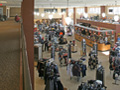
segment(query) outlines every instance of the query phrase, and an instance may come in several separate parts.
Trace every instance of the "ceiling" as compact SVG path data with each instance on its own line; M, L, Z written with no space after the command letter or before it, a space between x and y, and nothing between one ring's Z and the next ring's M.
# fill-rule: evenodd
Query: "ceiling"
M69 0L69 7L79 7L90 6L94 6L109 5L115 5L115 1L117 1L117 4L120 4L120 0ZM35 0L35 6L36 8L45 7L67 7L67 0Z
M117 1L117 5L120 5L120 0L69 0L69 7L79 7L90 6L94 6L109 5L115 5L115 1ZM42 8L49 7L67 7L67 0L35 0L35 8L39 8L44 7ZM21 2L22 0L0 0L0 3L1 3L1 1L5 1L7 2L5 3L2 2L3 4L4 5L6 5L12 7L20 7L21 6Z

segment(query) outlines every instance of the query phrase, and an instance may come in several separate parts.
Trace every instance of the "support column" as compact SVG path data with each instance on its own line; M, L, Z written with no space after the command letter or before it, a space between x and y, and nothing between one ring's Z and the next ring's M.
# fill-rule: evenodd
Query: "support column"
M74 26L76 23L76 8L74 6L74 11L73 15L74 21Z
M100 6L101 10L100 17L102 17L102 13L106 13L105 8L105 6Z
M23 26L25 36L26 40L26 44L27 48L26 46L27 50L28 60L30 71L31 80L33 89L34 90L34 36L33 38L34 34L34 28L33 30L34 26L34 0L23 0L22 5L22 12Z
M65 16L63 14L62 17L62 23L65 27L66 24L65 20Z
M66 17L68 17L68 12L69 14L68 9L68 8L66 8Z
M116 25L116 29L115 38L115 42L117 42L118 35L120 35L120 29L119 31L120 27L119 25Z
M85 13L88 13L88 7L85 7Z

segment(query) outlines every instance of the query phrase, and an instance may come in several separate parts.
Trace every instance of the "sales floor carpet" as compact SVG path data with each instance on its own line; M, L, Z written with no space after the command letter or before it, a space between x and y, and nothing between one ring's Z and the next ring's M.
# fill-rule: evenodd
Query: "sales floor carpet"
M0 90L19 90L20 74L20 24L15 22L12 20L7 20L9 21L1 22L0 23Z

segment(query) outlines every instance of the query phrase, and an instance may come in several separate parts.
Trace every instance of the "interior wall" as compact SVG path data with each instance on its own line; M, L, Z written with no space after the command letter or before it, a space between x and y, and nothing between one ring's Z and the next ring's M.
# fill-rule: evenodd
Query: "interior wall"
M90 13L89 14L89 9L92 8L99 8L99 6L95 6L97 7L87 7L88 15L88 17L99 15L97 14L92 13L94 14ZM80 19L81 18L79 17L85 13L78 14L76 10L76 12L76 19ZM81 8L85 8L83 7L78 7ZM76 8L77 11L78 8Z
M113 18L114 16L114 14L108 14L108 8L111 7L120 7L120 5L116 6L105 6L105 12L107 17L109 18ZM89 9L92 8L96 8L100 6L95 6L97 7L88 7L88 17L92 16L96 16L98 14L93 14L89 13ZM81 14L79 15L76 11L76 19L79 19ZM82 8L81 6L80 8ZM76 9L77 9L77 8L76 7ZM119 16L120 16L120 15L119 14Z
M38 16L34 15L34 19L36 20L41 19L49 19L48 15L49 16L48 12L47 14L46 12L44 17L41 17L41 13L44 13L44 8L39 8L39 11L40 15ZM100 14L96 14L92 13L94 14L90 13L89 14L89 9L92 8L100 8L100 6L92 6L87 8L88 12L88 17L99 15L102 15ZM113 18L114 16L114 14L108 14L108 8L111 7L116 7L114 6L105 6L106 11L105 9L106 17L107 15L109 19L110 17ZM53 13L53 18L62 18L62 15L59 15L60 11L61 13L61 8L57 8L58 10L58 12L54 14ZM76 19L79 19L81 17L79 16L84 14L82 12L82 14L78 14L77 11L78 8L85 8L83 7L76 7ZM70 17L71 17L72 20L73 18L73 12ZM116 6L119 7L120 7L120 5ZM66 14L63 15L66 17ZM48 9L49 9L49 8L48 7ZM70 9L70 8L69 7L69 9ZM120 15L119 14L119 16L120 16Z
M92 8L100 8L100 6L96 6L94 7L90 7L86 8L88 9L88 17L100 15L101 14L89 13L89 9Z
M71 14L70 18L73 20L74 15L73 17L74 9L72 14L71 12ZM69 15L69 10L68 12L68 17ZM74 8L70 8L68 9L72 9Z
M3 7L3 15L6 15L6 6L0 6L2 9Z
M16 16L16 14L19 16L21 16L21 8L17 7L11 7L10 10L10 17L12 17Z
M39 12L40 14L39 16L35 15L34 16L35 21L37 19L49 19L49 15L51 14L47 13L44 13L44 9L45 8L39 8ZM53 18L62 18L62 15L58 14L61 12L61 8L56 8L58 9L57 13L53 14ZM42 13L46 14L45 15L44 17L41 17L41 12ZM47 9L47 8L46 7L46 9ZM49 8L48 7L48 9L49 9Z
M79 14L77 13L77 9L83 8L85 7L80 7L76 8L76 19L80 19L80 15L83 15L83 13Z
M108 8L111 7L120 7L120 5L116 6L106 6L106 11L105 9L106 13L105 11L107 17L109 18L113 18L114 16L114 14L108 14ZM120 17L120 14L119 15Z

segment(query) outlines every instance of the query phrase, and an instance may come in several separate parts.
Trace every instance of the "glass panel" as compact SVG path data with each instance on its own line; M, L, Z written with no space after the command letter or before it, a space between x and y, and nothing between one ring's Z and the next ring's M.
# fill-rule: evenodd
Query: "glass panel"
M100 12L100 8L90 8L89 11L89 13L100 14L101 10Z
M61 12L66 12L66 9L61 9Z
M69 9L69 13L73 13L73 9Z
M77 8L77 13L81 13L79 14L84 13L84 8L79 8L78 10Z

